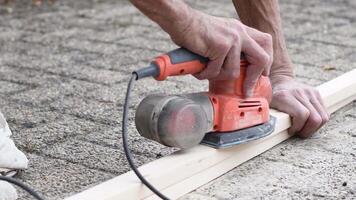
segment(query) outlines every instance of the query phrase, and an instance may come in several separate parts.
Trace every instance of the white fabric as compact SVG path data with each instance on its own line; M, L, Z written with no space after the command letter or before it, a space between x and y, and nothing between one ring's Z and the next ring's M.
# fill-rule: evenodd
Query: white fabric
M24 169L28 167L28 160L25 155L25 154L18 150L14 143L10 138L11 132L5 119L1 112L0 113L0 168L19 169Z
M15 169L24 169L28 167L28 160L25 155L16 147L14 143L10 138L11 134L12 134L6 121L4 117L0 111L0 168ZM15 200L18 198L16 190L12 185L4 181L0 181L0 200Z
M0 200L16 200L18 197L16 191L16 189L10 184L6 182L2 181L0 181Z

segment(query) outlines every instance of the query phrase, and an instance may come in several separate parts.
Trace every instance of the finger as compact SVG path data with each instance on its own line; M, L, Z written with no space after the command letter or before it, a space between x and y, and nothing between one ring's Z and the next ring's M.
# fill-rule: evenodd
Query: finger
M206 65L208 66L201 72L197 74L195 74L195 77L199 79L213 79L219 75L220 73L220 71L224 61L224 57L219 57L219 58L208 61L210 62Z
M309 117L310 114L308 109L302 104L292 95L287 91L279 91L278 94L274 94L271 104L271 107L278 109L280 111L287 113L291 116L292 120L292 125L288 130L289 134L293 134L299 131L303 128L305 123ZM282 103L279 102L284 102Z
M314 93L313 93L311 98L310 101L313 105L314 107L320 115L322 120L321 126L325 124L329 119L329 115L324 105L323 106L323 101L317 97L318 95ZM317 91L316 93L318 93Z
M309 97L307 95L300 91L297 91L297 93L295 95L299 102L300 102L308 109L310 113L309 117L304 126L298 133L298 135L305 138L308 137L315 132L321 127L322 123L322 119L319 113L314 106L310 101Z
M323 99L322 98L319 91L317 91L313 94L315 94L315 97L320 104L323 109L326 113L327 115L327 120L326 120L327 122L330 118L330 114L327 110Z
M269 57L267 53L252 39L248 36L247 42L242 46L242 51L245 53L247 61L249 62L249 64L246 71L246 75L243 88L244 93L247 97L251 97L253 95L253 91L254 87L262 73L265 69L266 66L269 62Z
M230 50L226 57L220 73L218 77L218 79L231 79L238 78L240 74L240 64L241 46L239 45L234 45Z
M256 84L258 79L261 75L265 68L268 64L269 60L269 57L267 53L263 50L261 46L258 45L256 41L254 41L251 37L247 36L247 38L243 44L241 49L245 53L247 61L249 62L249 64L246 70L246 75L243 88L244 93L247 97L251 97L253 94L253 90Z
M259 44L265 51L269 56L270 57L269 62L265 69L263 73L263 75L268 76L273 62L273 42L272 37L271 35L267 33L263 33L255 29L250 27L246 27L247 32L249 36Z

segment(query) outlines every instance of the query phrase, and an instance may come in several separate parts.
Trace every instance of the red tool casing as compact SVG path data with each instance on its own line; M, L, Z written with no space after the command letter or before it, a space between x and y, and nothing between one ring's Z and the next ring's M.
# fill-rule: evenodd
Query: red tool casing
M240 75L238 79L230 80L209 80L209 91L207 94L211 101L214 108L214 131L224 132L242 129L267 122L269 119L269 102L271 101L272 91L271 85L268 77L261 76L256 84L252 97L245 98L243 92L243 83L245 78L247 63L246 61L242 61L240 67Z
M219 132L224 132L237 130L267 122L269 119L269 103L272 97L272 90L269 78L265 76L261 76L256 83L252 97L246 98L243 93L243 84L245 79L248 62L241 58L240 67L240 75L237 79L225 80L209 80L209 91L205 93L210 99L214 110L214 125L213 130ZM164 80L169 76L174 76L188 74L194 74L203 70L206 66L206 62L202 62L201 60L194 60L187 62L183 62L175 64L171 62L171 58L167 55L163 55L156 58L155 62L160 70L160 74L155 78L158 80Z

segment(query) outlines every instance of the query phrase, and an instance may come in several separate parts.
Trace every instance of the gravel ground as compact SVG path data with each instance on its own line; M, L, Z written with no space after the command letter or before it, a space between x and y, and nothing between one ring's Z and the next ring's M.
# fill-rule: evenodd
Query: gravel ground
M120 123L125 87L131 71L147 65L152 57L176 47L167 35L125 1L79 0L74 1L63 0L52 3L45 1L40 7L31 5L29 1L19 0L7 5L0 5L0 108L7 118L17 145L30 158L30 168L19 177L24 181L39 190L48 199L61 199L128 171L120 140ZM329 123L309 140L302 140L294 138L253 159L212 182L181 198L184 199L356 199L356 111L354 102L333 115ZM355 50L356 44L356 3L351 0L329 0L293 1L281 0L281 8L285 32L289 50L295 65L297 77L301 82L316 86L355 68L356 54ZM150 79L139 83L133 94L133 103L137 103L146 95L153 92L180 93L206 90L206 82L198 81L191 77L173 78L160 84ZM130 126L130 145L139 165L156 159L175 151L139 137L133 126ZM231 1L193 1L188 1L193 7L218 16L236 17ZM28 199L26 195L21 192L20 199Z

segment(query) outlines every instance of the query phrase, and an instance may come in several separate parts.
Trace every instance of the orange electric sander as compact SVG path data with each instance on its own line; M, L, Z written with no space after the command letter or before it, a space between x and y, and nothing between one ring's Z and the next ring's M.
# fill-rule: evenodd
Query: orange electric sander
M243 92L243 85L248 63L242 54L240 65L240 75L237 79L225 80L209 80L209 91L189 94L170 95L158 94L150 95L143 99L136 112L135 121L136 127L139 133L145 137L170 147L189 148L200 143L208 145L216 148L221 148L243 143L266 136L274 130L275 119L269 116L269 103L271 100L272 90L269 78L265 76L261 76L256 84L252 97L245 98ZM208 63L208 59L193 53L183 48L179 48L158 57L153 61L149 67L139 70L135 72L137 79L148 76L152 76L159 81L165 80L168 76L175 76L189 74L195 74L202 71Z
M242 90L248 64L242 55L240 64L240 75L237 79L225 80L209 80L209 91L197 93L176 95L148 95L140 104L136 112L135 123L140 134L145 137L156 141L171 147L188 148L201 143L217 148L227 147L243 143L266 136L274 131L275 119L269 116L269 103L271 100L272 91L270 82L268 77L261 76L256 84L252 97L245 98ZM128 146L127 130L128 124L128 113L130 102L130 95L134 82L139 79L146 77L153 77L160 81L164 80L169 76L174 76L197 73L203 70L206 66L209 60L191 52L183 48L179 48L164 55L159 56L152 62L150 66L133 72L132 76L128 85L125 100L123 111L122 126L122 135L123 147L126 157L131 168L144 185L159 197L164 200L170 200L150 183L140 172L136 166ZM17 180L9 177L0 175L0 180L14 184L22 188L35 198L39 200L44 200L35 191Z

